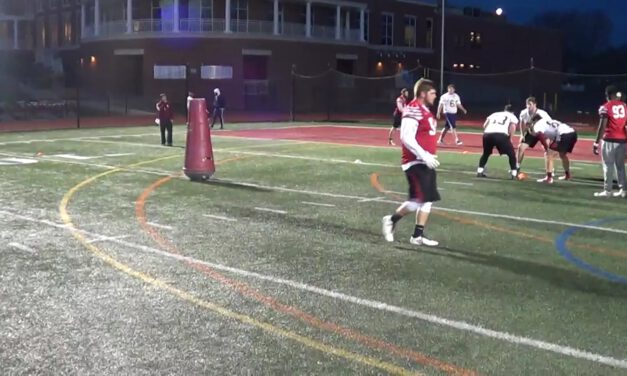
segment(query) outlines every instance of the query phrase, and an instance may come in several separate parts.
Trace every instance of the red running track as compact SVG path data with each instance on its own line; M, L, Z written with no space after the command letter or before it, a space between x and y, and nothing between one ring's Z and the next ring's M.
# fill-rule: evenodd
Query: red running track
M294 127L275 129L266 129L227 131L222 131L219 135L263 139L290 140L299 141L324 142L340 144L366 146L393 147L387 145L388 128L351 127L343 126L315 126L311 127ZM439 147L440 150L455 151L462 153L482 153L482 135L478 133L461 133L460 136L465 145L459 146L454 145L453 135L448 135L444 140L449 144ZM592 140L579 139L571 156L572 160L591 162L598 162L600 158L592 154ZM536 146L534 150L529 148L525 155L539 157L543 157L543 152L540 146ZM398 132L395 132L395 143L399 145Z

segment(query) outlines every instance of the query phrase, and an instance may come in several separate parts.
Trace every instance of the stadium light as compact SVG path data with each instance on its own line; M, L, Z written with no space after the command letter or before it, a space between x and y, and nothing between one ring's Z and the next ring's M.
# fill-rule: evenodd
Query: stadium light
M501 16L503 14L503 10L502 8L498 8L497 10L496 8L496 14L497 16Z

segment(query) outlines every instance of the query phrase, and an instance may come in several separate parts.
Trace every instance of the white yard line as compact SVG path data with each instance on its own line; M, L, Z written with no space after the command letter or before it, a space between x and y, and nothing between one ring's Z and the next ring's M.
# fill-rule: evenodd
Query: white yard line
M167 230L172 230L175 229L171 226L158 224L158 223L151 222L147 222L147 224L153 227L162 229Z
M265 212L268 212L278 214L287 214L287 211L273 209L260 207L254 207L254 210Z
M22 244L14 242L12 242L8 244L8 246L31 254L36 254L37 252L36 250L32 248Z
M311 202L305 201L301 201L302 204L314 206L325 207L336 207L336 205L323 203Z
M466 186L474 186L474 184L472 183L467 183L451 181L443 181L443 184L459 185Z
M379 202L386 201L387 199L387 197L383 196L379 196L381 197L369 198L365 198L358 200L359 203L374 202Z
M97 237L86 242L89 244L92 244L98 242L111 242L111 241L124 239L129 237L129 235L123 235L119 236L103 236Z
M157 133L128 134L117 136L108 135L96 136L75 137L63 138L54 138L42 139L20 140L12 141L0 142L0 145L23 144L27 144L35 142L45 142L68 141L95 140L107 138L130 137L153 136L157 136Z
M191 262L245 277L266 281L346 302L381 311L388 312L442 326L476 334L512 344L521 345L575 358L586 360L619 368L627 369L627 360L599 354L571 347L495 330L463 321L452 320L435 315L385 303L380 301L361 298L336 291L322 288L299 282L231 267L225 265L199 260L191 257L170 253L154 248L110 237L110 242L130 248L154 254L184 262ZM68 227L48 221L17 214L0 209L0 214L10 217L30 222L47 224L57 228L67 229ZM86 235L98 237L105 236L78 229L72 229Z
M237 222L238 220L234 218L231 218L222 216L206 214L203 214L203 217L205 217L218 220L232 222Z

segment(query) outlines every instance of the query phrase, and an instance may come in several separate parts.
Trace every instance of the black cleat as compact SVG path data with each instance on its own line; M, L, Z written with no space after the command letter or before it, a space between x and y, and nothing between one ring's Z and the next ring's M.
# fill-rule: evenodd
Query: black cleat
M484 173L477 173L476 177L481 178L487 178L487 175Z

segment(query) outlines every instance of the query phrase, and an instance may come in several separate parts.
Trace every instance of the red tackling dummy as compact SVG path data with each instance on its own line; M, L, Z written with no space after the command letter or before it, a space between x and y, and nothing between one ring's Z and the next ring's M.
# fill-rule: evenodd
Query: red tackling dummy
M207 115L207 109L205 99L194 99L190 101L189 116L190 120L188 124L186 146L184 173L193 181L203 181L209 179L215 172L215 165L213 155L211 138Z

